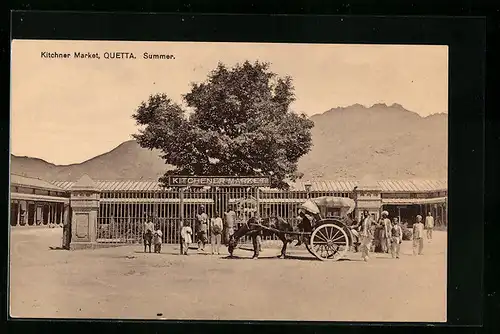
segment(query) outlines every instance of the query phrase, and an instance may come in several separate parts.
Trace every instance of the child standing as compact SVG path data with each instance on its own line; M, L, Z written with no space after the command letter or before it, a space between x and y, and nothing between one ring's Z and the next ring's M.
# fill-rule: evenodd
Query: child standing
M192 230L188 222L185 222L184 225L181 230L182 246L182 251L183 255L187 255L188 250L189 246L192 242Z
M159 228L155 231L154 236L153 242L154 244L154 253L161 253L162 239L162 232Z

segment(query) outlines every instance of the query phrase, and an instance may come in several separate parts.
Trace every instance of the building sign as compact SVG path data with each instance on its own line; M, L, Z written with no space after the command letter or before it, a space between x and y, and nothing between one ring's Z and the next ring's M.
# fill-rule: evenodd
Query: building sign
M168 185L181 187L186 186L217 186L248 187L254 186L255 187L270 187L270 178L266 177L219 177L185 176L170 176L168 179Z

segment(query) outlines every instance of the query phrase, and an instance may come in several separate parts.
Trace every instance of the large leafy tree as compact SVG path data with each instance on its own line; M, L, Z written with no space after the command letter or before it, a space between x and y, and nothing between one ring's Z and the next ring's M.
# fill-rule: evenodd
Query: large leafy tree
M229 68L221 63L209 75L205 82L192 84L191 91L182 97L191 112L183 110L181 106L175 103L165 94L151 95L148 100L140 105L133 116L140 128L139 133L133 135L141 147L161 150L163 158L167 164L173 165L176 169L168 171L159 181L165 182L168 175L253 176L270 176L273 187L287 188L286 180L295 180L300 176L297 170L298 159L312 148L311 130L314 124L303 114L297 114L289 109L295 98L291 77L279 77L269 70L269 64L258 62L253 63L247 62Z

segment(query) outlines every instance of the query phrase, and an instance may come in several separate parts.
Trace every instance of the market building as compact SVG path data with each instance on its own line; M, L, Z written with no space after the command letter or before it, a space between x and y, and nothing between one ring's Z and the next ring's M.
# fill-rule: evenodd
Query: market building
M10 187L10 226L14 227L19 226L53 226L62 225L65 219L67 220L69 216L70 204L70 196L68 191L50 182L43 180L15 174L11 174Z
M352 198L356 204L354 217L359 218L363 210L367 210L378 218L381 210L387 210L391 216L399 217L401 221L412 224L417 214L424 216L430 211L438 224L447 226L447 180L404 180L358 181L335 181L323 180L291 182L287 191L269 188L259 181L246 180L240 182L237 178L225 178L193 177L182 187L175 185L165 189L156 181L133 180L107 181L93 180L86 175L76 182L60 181L52 182L12 175L11 180L11 226L25 226L59 224L68 216L71 222L73 243L91 244L102 243L124 243L141 241L141 225L149 216L161 227L165 243L178 243L180 221L188 221L194 226L197 212L202 205L209 216L222 215L228 210L234 210L240 224L253 215L267 216L278 215L294 224L299 206L308 198L327 196ZM328 208L322 213L325 217L339 215L335 208ZM22 211L25 217L20 219Z

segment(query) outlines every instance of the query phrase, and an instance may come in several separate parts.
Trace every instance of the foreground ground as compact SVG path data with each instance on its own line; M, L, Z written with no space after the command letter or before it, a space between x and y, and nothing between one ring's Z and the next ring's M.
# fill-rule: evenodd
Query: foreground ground
M202 255L192 251L190 256L180 256L177 246L164 246L162 254L143 254L140 246L136 246L77 251L50 250L60 245L61 229L19 229L11 232L10 285L11 317L159 319L256 320L379 321L446 321L446 232L435 232L433 243L425 243L424 255L415 257L411 255L411 242L403 242L401 259L395 261L386 255L374 254L369 262L359 261L359 254L350 254L347 261L323 262L313 260L305 250L290 247L291 259L277 259L278 248L265 248L262 259L250 260L251 252L236 250L237 259L226 258L226 248L221 256Z

